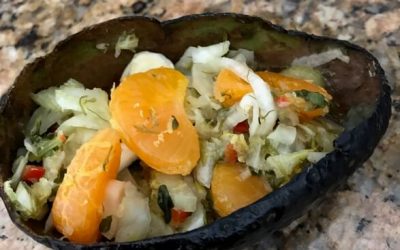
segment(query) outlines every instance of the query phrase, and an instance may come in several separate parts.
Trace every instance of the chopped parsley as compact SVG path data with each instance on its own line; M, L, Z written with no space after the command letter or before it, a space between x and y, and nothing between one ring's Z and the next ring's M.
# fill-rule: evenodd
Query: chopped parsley
M299 91L295 91L296 95L296 96L300 97L304 99L311 104L316 108L323 108L327 106L328 104L324 97L324 96L319 93L315 92L311 92L306 90L301 90Z
M170 196L168 189L166 185L160 185L158 190L158 194L157 201L160 208L163 212L164 216L164 219L165 223L169 223L171 220L171 210L174 206L173 202Z
M112 220L112 216L110 215L101 220L101 222L99 226L99 229L101 233L105 233L109 231L111 226Z

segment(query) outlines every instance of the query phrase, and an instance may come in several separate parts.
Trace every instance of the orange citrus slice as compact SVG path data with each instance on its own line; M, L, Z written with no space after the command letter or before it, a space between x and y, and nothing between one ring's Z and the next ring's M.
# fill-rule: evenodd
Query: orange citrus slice
M80 243L95 243L99 236L99 226L102 218L103 208L102 204L105 196L105 191L108 181L115 179L119 168L121 151L120 144L120 138L117 132L112 129L108 128L98 132L94 137L80 147L70 164L58 191L52 207L52 217L56 229L73 242Z
M229 107L240 101L243 96L248 93L252 92L252 87L245 81L238 76L233 72L227 69L222 69L217 77L214 88L214 95L215 99L221 102L224 107Z
M241 208L251 204L271 192L272 190L268 183L258 176L251 175L251 174L247 168L239 164L225 163L220 163L215 166L213 173L213 176L211 184L211 194L214 208L220 216L226 216Z
M285 76L281 74L272 72L265 71L261 71L256 73L265 81L269 84L272 89L280 95L281 94L288 92L303 90L318 93L322 95L329 101L332 99L332 96L322 87L316 84L304 80L291 77Z
M126 77L120 85L113 91L110 102L111 122L112 126L119 132L125 144L143 161L151 167L165 174L175 174L188 175L196 165L200 156L199 141L197 132L185 113L184 106L184 99L186 92L188 81L186 77L178 71L168 68L156 68L143 73L139 73Z

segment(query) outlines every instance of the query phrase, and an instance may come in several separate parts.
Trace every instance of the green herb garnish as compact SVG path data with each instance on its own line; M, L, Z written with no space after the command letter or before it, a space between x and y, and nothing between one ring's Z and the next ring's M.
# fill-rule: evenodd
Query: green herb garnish
M112 216L110 215L105 218L103 219L102 220L99 226L99 229L101 233L105 233L109 231L111 226L112 220Z
M171 210L174 206L173 202L169 194L169 193L168 189L166 185L160 185L158 190L158 194L157 201L160 208L163 212L164 216L164 219L165 223L169 223L171 220Z
M25 143L26 146L28 151L30 152L29 157L29 161L41 161L44 157L52 155L54 151L55 151L61 147L62 143L62 142L57 135L53 133L50 133L42 137L38 135L35 135L27 137Z
M295 91L296 95L297 96L303 98L308 102L314 106L316 108L324 108L328 104L325 99L324 96L319 93L315 92L310 92L306 90L302 90L298 91Z
M85 111L89 111L96 116L101 119L105 121L109 121L107 119L103 117L92 109L87 106L84 105L87 105L89 103L94 103L96 102L96 98L90 98L86 95L83 96L79 98L79 104L83 114L86 115L87 115L87 112Z

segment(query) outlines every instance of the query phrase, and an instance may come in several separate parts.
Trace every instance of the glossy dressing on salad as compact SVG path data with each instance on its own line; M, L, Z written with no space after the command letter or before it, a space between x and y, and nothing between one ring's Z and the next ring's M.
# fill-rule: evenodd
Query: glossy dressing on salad
M32 98L38 105L25 129L24 147L20 148L13 166L14 176L4 184L5 192L23 219L46 220L46 231L56 230L70 241L85 244L106 240L124 242L193 230L255 202L286 183L306 166L316 162L333 149L333 141L343 129L327 118L332 97L327 90L325 81L317 66L313 68L306 65L291 66L279 72L257 71L253 52L244 49L232 50L228 41L204 47L189 47L175 65L164 55L147 51L137 52L122 74L120 82L109 93L100 89L88 89L72 78L60 87L52 87L33 94ZM296 61L307 62L306 57Z

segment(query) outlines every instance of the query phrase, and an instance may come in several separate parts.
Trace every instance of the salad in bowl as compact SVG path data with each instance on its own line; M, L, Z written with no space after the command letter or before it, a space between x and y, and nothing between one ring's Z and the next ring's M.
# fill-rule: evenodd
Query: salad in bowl
M137 52L125 69L119 82L110 89L110 94L99 88L90 89L73 79L58 87L51 87L32 94L31 98L38 106L26 126L24 146L19 149L12 178L5 183L5 191L23 218L40 220L47 217L48 230L56 230L70 241L80 243L93 243L102 239L123 242L193 230L255 202L286 183L306 165L317 162L333 149L333 141L343 129L328 117L331 97L320 71L306 64L311 58L301 58L291 66L279 72L255 71L254 52L244 49L230 50L230 42L226 41L208 46L189 47L175 64L163 54L147 51ZM338 51L332 59L346 60L346 56ZM131 34L123 42L135 43L135 35Z

